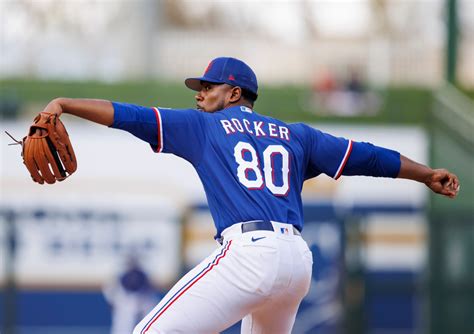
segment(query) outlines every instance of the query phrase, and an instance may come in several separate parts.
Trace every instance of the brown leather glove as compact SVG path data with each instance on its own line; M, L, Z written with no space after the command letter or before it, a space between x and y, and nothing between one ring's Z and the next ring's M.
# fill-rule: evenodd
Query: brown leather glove
M35 119L29 130L28 135L23 138L22 145L22 155L24 163L31 175L33 181L42 184L45 182L51 184L63 180L76 171L77 167L77 161L66 129L58 115L49 113L41 112Z

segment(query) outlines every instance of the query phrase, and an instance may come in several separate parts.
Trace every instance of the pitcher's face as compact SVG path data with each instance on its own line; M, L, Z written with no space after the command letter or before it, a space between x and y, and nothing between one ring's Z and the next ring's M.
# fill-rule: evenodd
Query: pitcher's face
M235 87L231 86L227 84L216 84L205 82L203 82L201 90L195 95L197 109L201 110L205 112L212 113L224 109L229 106L232 101L233 93Z

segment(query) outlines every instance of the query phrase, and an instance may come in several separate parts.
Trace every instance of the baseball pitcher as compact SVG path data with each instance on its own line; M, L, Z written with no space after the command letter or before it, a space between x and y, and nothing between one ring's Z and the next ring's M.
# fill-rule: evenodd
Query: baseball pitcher
M458 177L446 170L430 168L415 162L395 151L370 144L336 137L301 123L289 124L256 112L253 107L258 95L257 77L248 65L236 58L222 57L213 60L207 67L203 76L185 79L185 85L196 92L196 108L180 110L157 107L150 108L141 106L100 100L56 98L47 105L42 114L58 117L64 112L114 128L127 131L146 142L158 153L171 153L189 161L195 168L202 182L216 229L215 239L221 244L217 249L181 279L143 320L134 329L133 334L184 333L219 333L242 319L242 333L257 333L280 334L291 332L299 305L311 285L312 255L303 237L303 217L301 192L304 181L323 173L337 179L343 175L363 175L375 177L404 178L424 183L434 192L452 198L456 197L459 187ZM34 181L41 180L41 172L35 171Z

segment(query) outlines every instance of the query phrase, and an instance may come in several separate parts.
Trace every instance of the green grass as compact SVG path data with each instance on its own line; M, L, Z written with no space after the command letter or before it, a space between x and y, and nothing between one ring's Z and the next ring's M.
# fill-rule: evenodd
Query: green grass
M342 117L325 115L309 106L308 99L310 92L307 87L299 86L262 86L259 92L259 97L256 103L255 108L258 112L290 122L325 122L377 124L415 124L424 125L428 120L428 116L431 105L431 90L413 87L392 87L378 92L383 101L378 113L373 116ZM161 106L175 108L193 108L195 104L194 97L195 93L186 88L182 83L170 82L126 82L109 84L100 82L75 82L20 80L2 80L0 84L0 100L19 103L21 112L25 112L21 106L32 104L46 105L48 101L56 97L76 97L99 98L150 106Z
M467 96L471 99L474 100L474 89L472 88L468 89L470 88L460 87L458 85L457 89L458 88ZM472 110L473 111L474 113L474 110Z
M166 84L154 82L127 82L114 84L110 84L95 82L70 82L48 81L43 82L35 81L10 80L8 81L0 81L2 96L11 94L24 103L46 103L56 97L93 98L100 98L118 101L149 105L160 105L171 104L170 107L178 107L180 102L185 95L184 90L176 84ZM193 93L189 91L187 98L192 100Z

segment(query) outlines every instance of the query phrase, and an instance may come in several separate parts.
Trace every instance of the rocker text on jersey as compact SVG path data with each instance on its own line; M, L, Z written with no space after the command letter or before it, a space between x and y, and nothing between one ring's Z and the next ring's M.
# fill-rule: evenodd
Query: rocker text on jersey
M290 137L289 128L272 123L266 123L262 121L254 121L252 122L246 119L239 120L239 119L233 118L229 120L221 120L221 123L226 134L247 133L257 137L264 137L268 136L270 137L277 138L289 141Z

